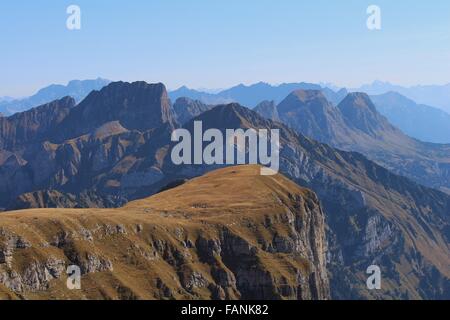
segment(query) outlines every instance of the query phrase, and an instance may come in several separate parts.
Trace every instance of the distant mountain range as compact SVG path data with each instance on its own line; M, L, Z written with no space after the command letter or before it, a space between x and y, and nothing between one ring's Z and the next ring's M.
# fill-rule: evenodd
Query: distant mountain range
M51 85L40 90L35 94L29 97L21 99L16 99L8 98L1 100L0 98L0 112L5 115L9 115L27 110L34 107L62 98L66 96L70 96L74 98L76 102L79 102L85 98L91 91L100 89L111 82L108 80L99 78L94 80L75 80L71 81L66 85Z
M412 100L407 98L396 92L389 92L384 94L371 96L370 98L375 105L378 111L388 119L392 124L396 126L408 135L417 139L428 142L441 143L450 143L450 114L440 109L422 104L418 104Z
M448 88L444 86L419 86L407 88L385 82L376 81L369 85L365 85L357 89L350 89L350 91L366 92L371 95L372 100L380 113L386 117L389 121L411 137L427 142L440 143L450 143L450 114L430 105L416 103L414 99L410 99L398 92L402 92L406 95L413 95L414 92L434 88L444 94ZM329 83L319 85L310 83L287 83L279 85L272 85L262 82L247 86L242 84L225 90L219 90L215 93L210 92L204 92L183 87L168 93L173 103L180 98L190 98L190 105L195 101L206 106L235 102L253 108L266 101L272 101L276 104L280 103L285 97L293 91L301 89L306 90L320 90L331 103L336 106L341 102L348 93L347 89L341 89ZM60 85L51 85L38 91L35 95L22 99L14 99L10 97L0 97L0 116L7 116L17 112L25 111L32 107L50 102L70 95L78 103L93 90L99 90L111 81L99 78L95 80L72 80L66 86ZM260 112L269 112L266 105L264 110L256 110ZM187 110L190 108L182 108L179 110ZM198 112L191 115L196 116Z
M223 103L229 103L234 101L228 98L221 97L216 93L212 93L200 91L186 87L187 86L183 86L178 89L169 92L169 96L172 101L175 101L180 98L189 98L193 100L198 100L205 104L215 105Z
M196 89L190 89L185 86L169 92L169 96L174 103L179 98L187 98L200 101L208 105L213 105L236 102L254 109L261 101L273 101L277 104L294 90L321 90L330 102L336 105L345 97L348 92L364 92L370 95L381 95L391 92L397 92L413 101L417 104L442 109L450 113L450 84L439 86L428 85L408 87L404 87L386 82L376 81L374 83L351 89L340 88L330 83L315 84L306 82L292 83L284 83L277 86L262 82L250 85L241 84L230 88L221 90ZM9 115L68 96L72 96L78 104L91 90L99 90L111 81L99 78L94 80L74 80L65 85L51 85L40 90L34 95L30 97L19 99L8 97L0 97L0 112L5 115Z
M392 84L388 82L376 81L371 84L365 85L358 88L350 89L348 91L357 92L364 92L370 95L378 95L390 92L397 92L416 102L417 103L437 107L449 113L450 113L450 84L440 85L420 85L408 87L401 86Z
M379 112L383 115L392 123L404 132L412 137L426 142L441 143L450 143L450 114L436 107L432 107L432 103L428 105L415 103L415 99L434 102L438 102L438 99L428 99L415 93L429 88L431 98L434 94L432 90L433 86L421 86L406 88L378 81L360 88L349 90L353 92L364 92L373 96L373 101ZM185 97L202 102L207 105L213 105L236 102L251 108L258 106L262 101L272 101L277 105L294 90L320 90L330 103L336 106L344 99L348 92L346 89L339 89L330 84L294 83L289 83L278 85L272 85L262 82L247 86L242 84L213 94L190 89L183 87L168 94L173 101L181 97ZM447 91L450 97L450 88L436 86L436 91L441 91L442 101L446 99L445 95ZM257 109L258 112L268 112L267 105L264 110ZM412 99L407 98L408 94L417 97Z
M154 198L122 210L138 210L143 217L122 215L114 220L110 214L97 214L84 226L104 225L108 235L126 234L132 224L138 230L149 227L148 213L164 226L172 225L174 229L150 233L167 272L178 271L179 280L162 279L156 287L160 296L169 297L175 287L185 294L186 283L206 283L199 280L202 272L195 259L188 261L184 250L200 248L200 261L220 268L210 276L220 275L222 289L231 296L238 290L245 297L266 296L265 286L270 285L272 294L278 290L269 279L255 291L248 285L282 270L279 265L293 267L291 257L302 248L311 249L311 257L321 257L321 250L327 250L327 269L332 299L448 299L450 295L449 247L450 239L450 196L396 174L365 157L364 153L394 171L428 184L441 183L448 175L444 159L448 159L448 152L440 146L425 145L407 137L380 115L366 94L349 94L335 107L320 90L295 90L277 106L278 116L285 124L264 118L254 111L235 103L211 107L186 99L179 100L176 111L163 84L114 82L98 91L93 91L77 105L73 98L67 97L0 120L0 156L0 205L9 209L41 207L98 207L117 206L167 190ZM204 129L278 129L280 133L280 173L297 184L313 191L302 201L298 196L298 189L289 186L285 178L243 180L239 185L232 177L240 171L236 169L214 172L205 178L193 180L184 186L185 181L223 167L219 165L175 165L170 157L174 143L169 139L173 130L181 126L179 119L187 122L182 126L193 134L194 121L202 121ZM96 256L88 261L74 252L72 259L86 267L84 276L89 276L88 270L109 272L112 268L106 257ZM187 208L200 210L202 227L196 234L209 234L205 241L184 237L187 226L193 220ZM381 290L368 291L366 268L374 263L382 268L383 285ZM15 259L14 249L20 256L26 234L0 253L0 268L10 259ZM323 276L309 274L315 290L306 290L305 295L326 296L326 282ZM69 226L61 222L60 240L55 242L55 250L71 243ZM304 242L313 235L320 235L321 229L326 231L327 245L312 247ZM259 208L267 206L273 209L251 219L246 215L251 210L243 205ZM247 269L237 257L260 257L254 269ZM184 282L188 270L175 268L191 265L197 273L195 280ZM219 187L225 180L235 195L248 198L242 203ZM98 236L89 228L82 231L87 240ZM12 287L9 275L0 278L0 284ZM351 150L358 147L362 153L341 151L330 144ZM235 275L234 280L219 262L219 257ZM293 286L293 277L281 281L285 288ZM303 130L329 144L324 144L302 134ZM186 220L182 225L171 219L175 214ZM323 210L325 226L321 227L318 210ZM208 291L222 294L219 287L210 286ZM44 261L49 261L49 251L41 250ZM266 103L260 109L272 110L274 103ZM229 236L228 228L245 236ZM241 219L243 229L234 224L234 219ZM134 291L128 287L120 292L131 295ZM284 296L292 296L292 289L284 289ZM294 212L316 213L297 217ZM218 210L223 215L216 218L210 215ZM176 200L179 196L183 205L176 207ZM173 233L173 243L165 240ZM248 245L248 237L256 240ZM206 275L212 285L216 282ZM41 287L32 286L38 293ZM196 257L193 250L188 256ZM239 189L246 188L241 196Z
M247 86L242 84L236 86L219 92L214 94L211 93L207 93L183 87L169 93L170 98L174 101L181 97L187 97L192 99L199 100L206 104L221 104L233 102L237 102L247 107L252 108L256 107L261 102L265 100L278 103L293 91L298 89L311 90L322 90L329 100L335 103L337 103L344 98L347 92L344 88L336 92L326 87L322 87L316 84L302 82L300 83L286 83L279 85L272 85L264 82L260 82L255 84Z
M331 84L295 83L286 83L278 85L273 85L262 82L250 85L245 85L241 84L231 88L215 93L209 93L182 87L169 93L169 95L174 101L180 97L187 97L201 101L208 104L216 104L233 102L237 102L250 108L254 108L259 103L265 100L274 101L278 104L283 99L290 93L295 90L301 89L306 90L322 90L329 101L336 105L345 97L347 91L354 92L364 92L370 95L379 95L391 92L396 92L420 104L436 107L450 113L450 84L444 85L422 85L407 87L392 84L388 82L374 81L373 83L350 89L339 88Z

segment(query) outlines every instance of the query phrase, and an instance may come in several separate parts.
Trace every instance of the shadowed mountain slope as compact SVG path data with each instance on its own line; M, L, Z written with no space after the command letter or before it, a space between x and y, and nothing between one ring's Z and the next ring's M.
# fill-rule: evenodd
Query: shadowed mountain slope
M416 103L434 106L438 107L450 114L450 83L439 85L420 85L409 87L405 87L381 81L375 81L371 84L364 85L359 88L349 90L352 91L364 92L370 95L379 95L391 92L397 92L406 97L415 101Z

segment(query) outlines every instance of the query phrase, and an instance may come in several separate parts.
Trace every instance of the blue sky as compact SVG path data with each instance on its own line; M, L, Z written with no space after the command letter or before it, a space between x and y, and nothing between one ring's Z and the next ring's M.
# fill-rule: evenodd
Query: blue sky
M342 86L357 86L377 79L405 85L450 83L450 0L419 1L415 0L349 0L343 1L321 0L308 1L298 0L125 0L41 0L37 1L15 0L1 0L0 8L0 95L27 95L51 83L65 83L70 80L103 77L113 80L163 82L172 89L185 85L195 88L224 88L240 83L247 84L262 81L273 83L300 81L319 82L332 82ZM66 27L66 8L72 4L80 5L82 15L82 30L69 32ZM366 26L366 8L372 4L380 5L382 16L382 31L369 31Z

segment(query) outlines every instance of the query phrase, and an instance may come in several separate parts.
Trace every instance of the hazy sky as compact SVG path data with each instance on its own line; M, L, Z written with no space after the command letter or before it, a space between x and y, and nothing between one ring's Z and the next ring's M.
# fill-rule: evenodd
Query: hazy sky
M207 0L57 0L26 1L22 0L1 0L0 5L0 95L27 95L51 83L65 83L70 80L102 77L114 80L164 82L171 90L183 84L191 87L218 88L243 83L247 84L262 81L273 83L300 81L319 82L332 82L342 86L356 86L378 79L405 85L450 83L450 0L371 0L348 0L344 1L324 0L229 0L225 1ZM382 31L369 31L366 26L367 6L375 4L381 8ZM66 9L71 3L81 7L81 30L69 31L66 27Z

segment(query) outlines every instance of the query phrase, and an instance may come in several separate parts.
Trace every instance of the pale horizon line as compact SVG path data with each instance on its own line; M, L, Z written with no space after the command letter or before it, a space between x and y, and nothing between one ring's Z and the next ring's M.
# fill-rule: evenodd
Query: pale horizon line
M336 90L344 89L351 90L358 89L364 86L368 86L377 83L402 87L408 89L417 87L440 86L445 86L450 85L450 82L426 84L404 84L392 82L388 80L381 80L377 79L370 82L365 82L356 86L348 85L342 85L337 83L326 81L309 81L305 80L295 81L273 82L265 81L249 82L243 82L219 88L209 88L203 85L197 86L184 85L174 86L165 85L167 84L162 81L144 80L112 80L102 76L94 78L78 79L74 79L58 83L57 82L36 88L31 93L19 95L1 94L0 98L8 98L16 100L24 99L37 94L40 90L53 85L59 85L66 86L73 81L81 81L104 80L112 82L117 82L121 81L130 83L138 81L144 81L148 83L157 83L159 82L164 84L169 92L175 91L181 88L185 87L189 89L209 94L217 94L223 91L242 85L246 87L262 83L267 84L273 87L277 87L285 84L302 83L315 84L323 87L327 87L333 90L338 89Z

